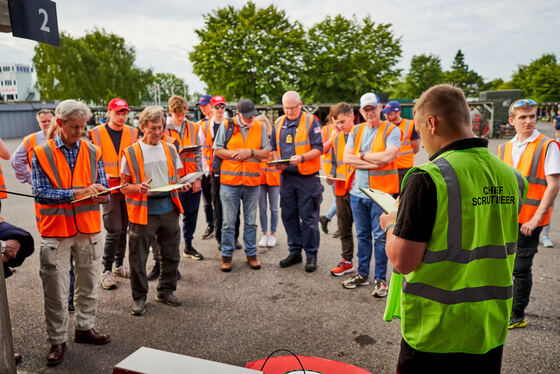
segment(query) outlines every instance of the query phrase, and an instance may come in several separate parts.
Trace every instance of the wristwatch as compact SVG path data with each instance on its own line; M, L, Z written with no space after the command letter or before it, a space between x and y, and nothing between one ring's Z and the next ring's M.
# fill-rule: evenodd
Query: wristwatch
M255 152L253 151L255 150L251 149L251 157L254 157Z
M304 155L301 155L301 162L299 163L303 163L305 160Z
M360 155L360 159L363 160L364 160L365 152L363 151L358 155Z

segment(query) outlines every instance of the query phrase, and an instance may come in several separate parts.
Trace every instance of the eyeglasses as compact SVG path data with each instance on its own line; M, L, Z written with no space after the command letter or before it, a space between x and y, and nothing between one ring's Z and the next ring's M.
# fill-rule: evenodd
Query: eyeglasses
M510 117L513 112L513 110L519 108L529 106L535 106L538 104L532 99L521 99L513 104L510 110Z
M225 109L226 105L224 104L217 104L219 105L215 105L214 108L217 109Z

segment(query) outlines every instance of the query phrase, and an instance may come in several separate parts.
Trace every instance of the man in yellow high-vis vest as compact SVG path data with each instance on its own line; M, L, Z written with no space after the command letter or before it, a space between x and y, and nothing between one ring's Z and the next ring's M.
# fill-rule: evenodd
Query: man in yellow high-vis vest
M500 373L503 345L506 339L513 295L512 277L518 231L517 216L529 185L522 175L489 152L487 139L475 137L471 126L469 110L462 90L448 85L438 85L426 91L415 105L414 118L424 147L430 156L430 162L412 169L405 177L398 211L381 217L381 226L387 233L387 254L395 270L403 274L402 285L397 286L397 276L393 276L389 292L388 306L395 292L401 319L402 341L397 366L397 373L451 372L470 373Z

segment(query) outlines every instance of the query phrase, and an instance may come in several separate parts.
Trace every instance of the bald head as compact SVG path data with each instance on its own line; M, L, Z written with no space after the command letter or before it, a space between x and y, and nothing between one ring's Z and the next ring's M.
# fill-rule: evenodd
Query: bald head
M301 107L302 105L300 97L298 93L294 91L288 91L283 95L282 100L283 108L287 118L290 120L294 120L298 118L301 112Z

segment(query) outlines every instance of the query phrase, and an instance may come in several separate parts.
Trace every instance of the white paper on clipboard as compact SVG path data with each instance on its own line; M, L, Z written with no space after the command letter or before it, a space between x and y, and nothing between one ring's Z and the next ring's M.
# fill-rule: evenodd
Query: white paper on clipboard
M161 187L152 188L149 190L147 191L151 194L156 193L168 192L173 191L179 189L183 187L183 184L167 184L169 185L159 186Z
M393 211L397 211L398 206L396 200L389 194L382 191L377 190L369 188L360 188L361 191L369 198L373 201L387 214Z

